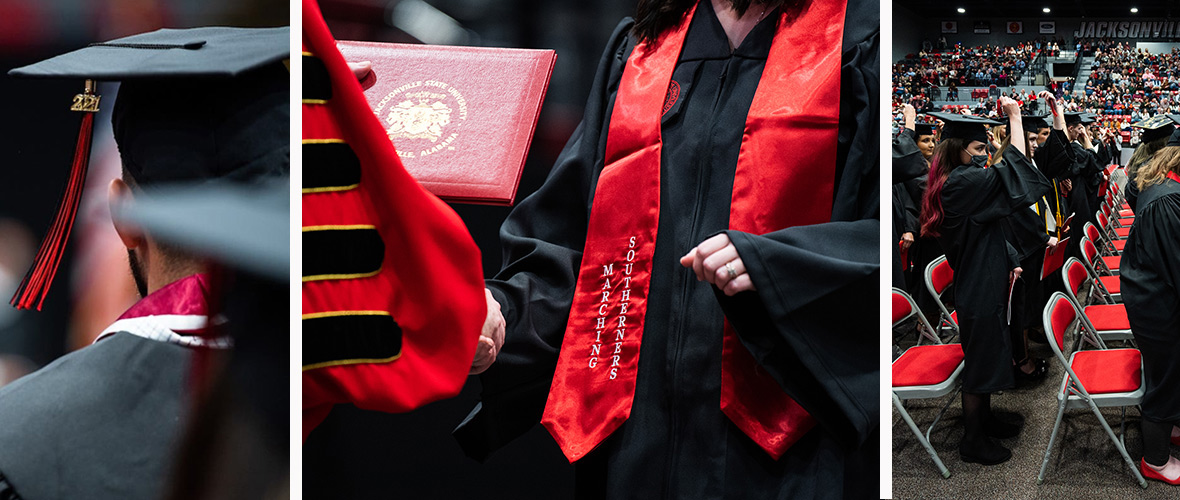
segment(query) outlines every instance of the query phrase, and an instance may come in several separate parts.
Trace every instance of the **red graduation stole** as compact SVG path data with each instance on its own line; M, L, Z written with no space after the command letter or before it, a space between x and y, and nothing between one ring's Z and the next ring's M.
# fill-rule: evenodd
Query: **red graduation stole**
M361 86L341 56L314 0L303 0L302 210L303 242L302 269L302 393L304 438L328 413L334 403L351 403L362 409L401 413L458 393L467 378L487 309L479 250L456 213L413 179L402 165L391 142L363 96Z
M662 107L695 7L688 11L677 28L665 32L655 44L638 43L623 72L610 123L604 166L597 185L584 252L569 319L542 422L572 463L586 455L628 418L632 406L656 236L659 209ZM736 169L729 228L756 234L830 221L835 175L843 27L846 0L814 0L804 12L781 12L769 56L748 115ZM721 409L737 426L776 459L815 425L813 418L758 366L742 344L728 321L723 332Z

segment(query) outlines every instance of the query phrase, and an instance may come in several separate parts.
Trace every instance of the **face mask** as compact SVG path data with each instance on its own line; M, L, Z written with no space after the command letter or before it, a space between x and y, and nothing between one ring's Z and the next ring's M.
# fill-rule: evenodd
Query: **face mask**
M988 160L988 155L971 155L971 165L981 168L986 168ZM968 151L969 155L971 153Z

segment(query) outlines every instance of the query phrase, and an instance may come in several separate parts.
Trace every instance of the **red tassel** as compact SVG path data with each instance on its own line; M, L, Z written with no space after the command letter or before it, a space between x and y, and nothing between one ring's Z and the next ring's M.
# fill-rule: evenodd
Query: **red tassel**
M97 97L89 94L80 94L80 96L94 97L95 108L82 110L83 115L69 178L52 225L41 244L31 267L10 302L14 306L19 309L41 308L60 264L75 218L82 194L87 173L93 132L93 123L97 108Z

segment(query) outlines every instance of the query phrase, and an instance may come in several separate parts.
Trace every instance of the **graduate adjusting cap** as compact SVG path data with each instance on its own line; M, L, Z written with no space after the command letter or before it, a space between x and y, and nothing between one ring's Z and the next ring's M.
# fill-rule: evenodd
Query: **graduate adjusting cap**
M188 29L165 29L96 44L9 72L13 76L31 78L84 79L84 92L73 97L73 109L83 115L69 180L56 215L31 267L11 303L16 307L40 309L61 260L80 199L88 165L94 115L99 109L100 97L94 93L96 81L122 81L112 114L113 129L125 172L134 186L143 189L171 182L194 182L222 178L246 182L289 172L289 72L282 62L289 59L289 27L258 29L213 27Z
M942 140L956 138L973 141L987 142L987 126L1002 125L1001 122L984 117L973 115L964 115L956 113L938 112L928 112L927 115L940 119L946 122L941 135Z
M1021 117L1022 127L1025 132L1036 132L1042 129L1049 128L1049 124L1044 119L1049 115L1045 114L1034 115L1030 114L1022 114Z
M1090 113L1078 112L1065 112L1065 121L1067 126L1069 126L1080 123L1085 124L1093 123L1096 119Z
M1176 125L1180 123L1180 115L1168 114L1159 114L1148 119L1131 125L1133 127L1144 129L1141 135L1142 142L1151 142L1158 139L1170 136L1176 129Z

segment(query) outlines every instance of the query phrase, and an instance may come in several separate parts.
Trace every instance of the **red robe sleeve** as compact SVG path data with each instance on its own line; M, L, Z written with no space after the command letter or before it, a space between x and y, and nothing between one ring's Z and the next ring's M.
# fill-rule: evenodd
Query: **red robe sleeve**
M421 187L405 170L391 142L363 96L361 87L341 56L314 0L303 0L302 208L303 272L302 292L303 344L302 395L304 415L304 437L326 417L333 404L350 403L364 409L401 413L458 393L466 379L486 312L480 253L463 223L452 209Z

